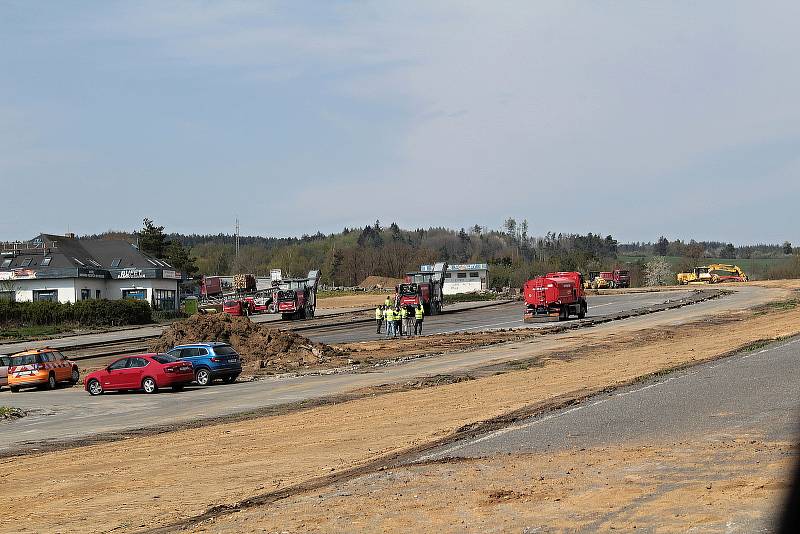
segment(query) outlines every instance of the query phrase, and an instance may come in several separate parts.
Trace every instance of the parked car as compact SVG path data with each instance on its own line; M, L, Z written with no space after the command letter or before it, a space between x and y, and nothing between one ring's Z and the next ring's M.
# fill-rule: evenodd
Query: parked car
M8 367L10 363L10 357L4 355L0 355L0 390L2 390L2 387L8 385Z
M21 352L11 356L8 368L8 384L12 392L17 392L21 387L45 386L49 389L53 389L60 383L66 383L75 384L79 382L80 376L77 364L63 356L58 350L47 348L42 348Z
M220 378L226 383L233 383L242 371L240 355L228 344L220 342L204 342L202 343L180 345L173 348L168 353L173 356L192 363L195 380L199 385L205 386L211 384L215 379Z
M147 393L156 393L159 388L171 387L174 391L179 391L192 381L194 377L191 363L177 359L167 354L142 354L118 359L105 368L88 374L84 381L84 388L92 395L99 395L106 391L117 390L143 390Z

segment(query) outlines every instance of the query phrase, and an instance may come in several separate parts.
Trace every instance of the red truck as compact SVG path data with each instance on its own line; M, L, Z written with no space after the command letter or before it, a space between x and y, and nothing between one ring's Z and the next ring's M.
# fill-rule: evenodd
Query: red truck
M626 288L630 287L630 274L628 270L615 269L613 272L601 272L600 276L606 280L611 288Z
M283 319L308 319L313 318L315 314L317 289L320 278L320 270L309 271L307 278L298 278L274 280L274 285L272 304L276 312L281 313Z
M553 272L533 279L526 282L523 287L523 292L525 303L524 322L533 322L537 320L566 320L572 315L577 315L581 320L585 317L588 308L583 287L583 276L578 272Z
M448 266L446 262L440 262L433 265L432 270L407 273L404 282L397 286L398 303L401 307L410 306L416 307L421 302L425 315L434 315L441 313L443 304L443 290L444 276Z
M221 295L223 291L221 280L221 277L217 276L205 276L201 278L200 287L201 298L207 299L216 296Z

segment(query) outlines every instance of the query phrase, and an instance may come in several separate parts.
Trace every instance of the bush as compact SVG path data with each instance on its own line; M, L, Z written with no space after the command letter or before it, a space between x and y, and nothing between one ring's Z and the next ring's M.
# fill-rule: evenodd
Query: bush
M147 302L135 300L86 300L75 303L39 302L14 302L4 301L0 302L0 324L7 325L52 325L70 323L82 326L113 326L147 324L153 322L151 308Z
M497 295L493 293L480 293L472 292L470 293L465 293L444 295L444 304L446 305L461 302L486 301L497 300Z

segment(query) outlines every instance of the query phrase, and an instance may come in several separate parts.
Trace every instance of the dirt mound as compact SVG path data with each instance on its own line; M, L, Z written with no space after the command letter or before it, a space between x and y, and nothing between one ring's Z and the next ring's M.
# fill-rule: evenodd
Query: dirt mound
M252 323L248 318L222 314L195 315L185 320L174 323L157 339L150 344L150 350L164 352L176 345L206 341L219 341L228 343L240 354L243 365L250 370L260 369L269 372L279 372L311 368L323 368L339 366L347 364L347 353L308 339L293 332L274 329L262 324Z
M367 276L358 286L367 289L391 289L402 282L403 279L378 276Z

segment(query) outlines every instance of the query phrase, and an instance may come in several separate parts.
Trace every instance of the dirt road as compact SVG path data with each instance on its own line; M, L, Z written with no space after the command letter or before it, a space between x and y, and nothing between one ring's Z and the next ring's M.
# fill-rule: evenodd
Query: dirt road
M325 474L345 479L363 469L368 473L397 459L474 432L483 432L558 405L674 367L711 359L760 339L793 335L800 332L800 311L795 304L766 306L756 312L740 310L708 319L698 305L619 323L603 337L593 331L573 332L542 341L517 343L452 355L465 361L480 355L484 365L504 359L522 360L517 371L426 389L393 393L276 416L139 438L28 457L0 460L0 498L17 500L40 499L51 503L47 508L21 509L0 518L1 531L35 531L136 530L183 521L218 505L211 517L235 504L269 502L274 492L325 487L332 481L321 477ZM789 297L785 291L777 290L769 298ZM216 518L213 528L230 518ZM77 511L70 515L59 512L64 509Z

